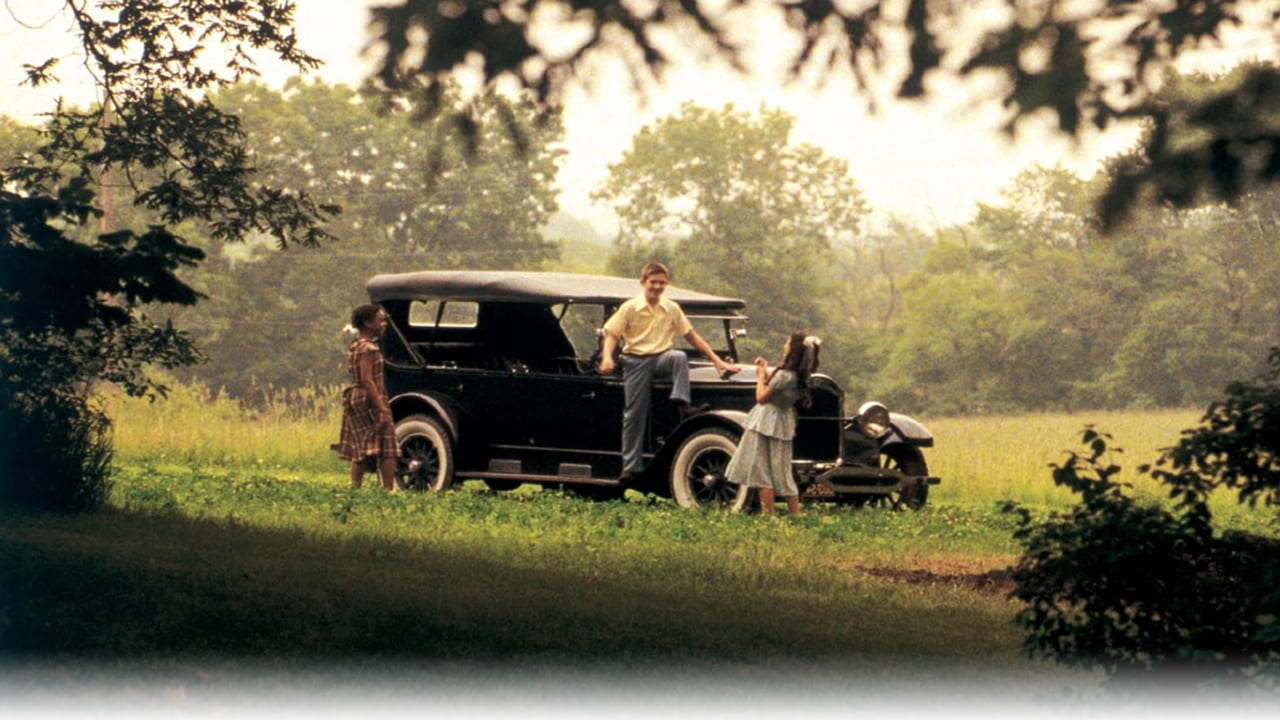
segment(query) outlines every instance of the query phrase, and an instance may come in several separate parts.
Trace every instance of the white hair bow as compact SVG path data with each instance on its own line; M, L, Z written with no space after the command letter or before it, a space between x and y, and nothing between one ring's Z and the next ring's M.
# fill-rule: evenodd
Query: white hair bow
M810 335L805 337L803 342L804 348L803 362L806 373L810 373L814 371L817 363L817 355L821 345L821 340L818 336Z

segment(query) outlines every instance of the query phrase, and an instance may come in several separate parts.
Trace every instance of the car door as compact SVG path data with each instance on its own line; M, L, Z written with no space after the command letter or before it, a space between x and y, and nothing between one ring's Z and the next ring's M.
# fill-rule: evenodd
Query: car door
M565 307L493 302L482 309L480 321L494 356L493 369L486 370L483 388L476 389L486 397L477 403L492 407L488 434L492 441L490 452L494 472L591 478L613 478L620 469L619 449L623 390L620 378L602 378L590 363L590 352L570 341L560 323L565 319ZM584 311L574 307L574 323Z

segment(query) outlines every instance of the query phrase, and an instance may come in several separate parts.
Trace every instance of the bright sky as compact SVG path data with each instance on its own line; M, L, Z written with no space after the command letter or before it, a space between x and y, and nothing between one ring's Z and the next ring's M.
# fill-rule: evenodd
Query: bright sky
M1077 147L1048 133L1030 135L1013 144L998 129L1000 120L990 111L962 99L936 100L926 105L888 102L873 116L848 83L836 78L821 92L804 85L786 85L764 71L746 79L727 71L702 66L678 68L668 75L664 87L644 104L626 94L626 79L620 72L599 77L592 92L570 91L565 104L567 156L560 174L562 209L587 219L608 233L615 225L609 208L593 206L588 195L606 177L608 164L621 159L635 133L646 124L677 111L685 100L716 108L728 103L749 111L762 104L780 108L798 118L794 140L811 143L849 162L851 173L880 219L892 213L924 226L966 221L980 202L997 202L1000 189L1030 165L1062 165L1087 175L1099 161L1132 143L1132 131L1092 139ZM41 61L52 54L68 55L58 92L80 103L93 93L89 83L73 79L75 40L66 34L67 21L55 14L62 4L43 0L6 0L7 12L0 8L0 112L26 120L51 106L51 96L20 87L22 64ZM358 85L371 66L360 54L366 43L367 8L382 0L297 0L296 26L304 50L326 61L318 74L327 81ZM762 66L777 49L759 45L751 61ZM762 43L781 34L753 27ZM264 67L268 82L283 79L269 67Z

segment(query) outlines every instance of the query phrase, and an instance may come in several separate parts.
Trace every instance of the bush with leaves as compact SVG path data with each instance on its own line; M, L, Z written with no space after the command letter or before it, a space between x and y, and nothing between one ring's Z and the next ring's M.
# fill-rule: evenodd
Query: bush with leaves
M250 55L262 50L302 70L318 63L297 47L291 0L263 0L253 3L188 0L143 4L110 0L63 0L61 9L82 46L85 68L94 80L101 101L85 110L60 103L48 115L35 146L0 169L0 503L42 509L91 507L104 498L111 447L108 420L94 405L92 392L107 382L133 395L162 395L164 387L148 375L150 367L187 365L199 358L188 336L167 323L147 318L146 307L193 304L200 296L178 273L201 262L205 254L182 235L202 226L216 240L233 241L268 235L281 244L315 245L331 236L320 227L336 210L306 194L257 183L238 118L215 107L206 93L255 73ZM32 86L56 82L57 57L23 65ZM114 212L116 198L133 198L132 213Z
M109 421L104 414L90 405L88 398L73 392L57 391L48 394L18 398L6 397L0 417L0 434L5 440L0 446L0 467L5 471L0 477L0 506L40 510L84 510L100 506L110 489L112 449Z
M200 260L204 254L157 227L138 237L129 231L106 233L82 241L68 235L67 230L98 216L87 183L73 183L52 198L0 191L0 338L0 503L38 509L86 509L105 498L111 452L109 422L93 405L90 394L96 383L107 382L135 396L163 391L147 374L148 365L175 366L194 362L199 356L188 337L169 325L150 321L139 309L147 303L193 303L198 295L174 276L177 270Z
M1172 505L1139 502L1127 493L1127 484L1114 480L1119 468L1111 459L1110 437L1091 428L1084 431L1085 454L1073 454L1053 472L1054 482L1080 495L1079 503L1069 512L1056 512L1040 523L1025 507L1008 506L1020 519L1015 535L1025 549L1014 569L1015 597L1026 605L1016 617L1027 633L1023 648L1031 655L1047 657L1071 666L1102 669L1117 686L1175 676L1201 686L1250 685L1273 689L1280 685L1280 540L1234 531L1216 531L1207 501L1216 488L1237 492L1241 501L1280 506L1280 457L1276 454L1280 413L1280 352L1271 354L1269 371L1254 382L1237 382L1226 388L1226 399L1212 404L1199 427L1185 431L1178 445L1166 450L1154 465L1139 468L1168 487Z

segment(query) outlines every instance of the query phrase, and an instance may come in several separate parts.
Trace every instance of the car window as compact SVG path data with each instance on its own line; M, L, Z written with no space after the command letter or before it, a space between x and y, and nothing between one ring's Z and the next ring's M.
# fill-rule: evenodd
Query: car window
M724 317L703 317L690 315L689 319L695 331L719 354L723 355L729 352L730 346L726 333ZM682 347L693 348L690 344L681 337L678 341Z
M573 347L577 358L590 358L597 350L599 339L599 330L603 322L603 309L600 305L580 304L571 304L567 306L561 305L554 308L554 312L562 317L560 323L564 333Z
M443 313L440 317L440 327L476 328L477 324L479 305L472 301L449 301L443 303ZM423 301L413 300L409 308L409 323L411 327L433 327L443 301L435 300Z

